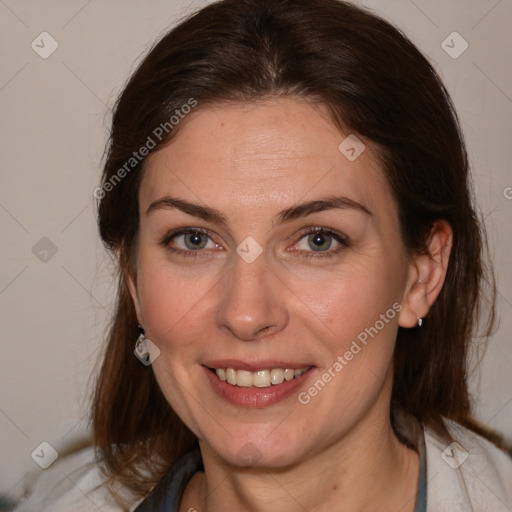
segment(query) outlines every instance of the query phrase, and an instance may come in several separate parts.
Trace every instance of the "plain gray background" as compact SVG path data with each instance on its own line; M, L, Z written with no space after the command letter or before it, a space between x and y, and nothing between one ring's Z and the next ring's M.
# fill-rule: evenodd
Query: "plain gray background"
M2 344L0 402L0 494L19 495L37 467L30 454L44 440L61 452L87 433L87 395L105 329L114 305L110 264L96 233L93 191L98 184L111 107L135 63L155 39L178 19L204 5L206 1L62 0L0 0L0 40L3 54L0 75L1 155L0 220L1 232L0 300ZM512 276L510 260L512 245L512 142L512 89L511 0L391 0L362 2L401 28L437 67L455 102L469 148L478 200L487 224L498 278L500 326L491 340L480 372L474 373L471 383L479 418L512 438ZM53 44L46 31L59 47L45 59Z

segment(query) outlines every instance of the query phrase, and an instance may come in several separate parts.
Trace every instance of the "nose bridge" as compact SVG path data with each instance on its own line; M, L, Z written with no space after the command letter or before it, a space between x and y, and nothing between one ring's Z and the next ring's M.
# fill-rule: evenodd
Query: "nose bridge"
M242 252L242 256L236 255L230 272L223 281L222 294L217 313L217 321L219 328L230 331L231 334L240 339L248 341L276 332L284 328L288 320L288 314L281 289L282 285L269 268L264 253L252 261L244 258ZM242 243L239 248L240 250L244 248Z

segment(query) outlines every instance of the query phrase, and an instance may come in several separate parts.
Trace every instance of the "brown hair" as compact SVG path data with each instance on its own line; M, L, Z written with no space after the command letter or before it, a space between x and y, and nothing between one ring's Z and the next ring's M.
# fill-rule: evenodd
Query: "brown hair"
M483 225L475 211L465 145L453 104L437 73L414 45L394 26L365 10L338 0L224 0L207 6L175 27L154 46L131 77L116 103L103 173L103 195L98 207L100 235L118 260L119 277L117 307L108 337L103 363L97 380L92 413L94 440L111 481L121 483L142 497L174 461L198 441L172 410L161 392L150 367L142 365L133 355L138 324L126 280L127 273L133 272L139 221L138 195L145 159L130 161L134 152L155 138L155 129L166 124L192 97L198 106L231 101L245 103L284 95L302 97L327 105L337 126L359 135L375 145L398 207L401 235L408 253L427 252L427 236L435 219L446 219L453 228L454 240L445 283L421 329L399 329L396 345L393 401L440 435L449 435L442 417L450 418L489 438L493 437L472 418L467 385L467 354L472 337L481 326L483 336L489 336L494 322L495 284L491 270L486 276L483 259L486 242ZM163 136L150 153L169 143L179 130L179 124ZM490 292L486 308L482 308L482 285L488 283ZM122 180L111 181L124 165Z

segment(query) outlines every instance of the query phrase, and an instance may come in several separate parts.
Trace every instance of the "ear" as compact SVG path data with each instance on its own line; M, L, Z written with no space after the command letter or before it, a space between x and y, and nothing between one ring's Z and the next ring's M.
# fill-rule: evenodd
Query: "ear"
M398 322L401 327L410 328L417 326L418 318L424 318L440 293L445 280L453 239L453 231L449 223L444 220L438 220L432 226L427 244L428 254L418 254L413 257L409 266L407 283L402 300L402 309L399 316Z
M140 303L137 291L136 280L132 273L126 272L124 278L126 283L133 302L136 313L137 318L139 325L144 326L142 319Z
M125 246L123 245L120 252L120 264L123 274L123 278L128 289L133 302L137 318L139 325L144 326L142 319L142 312L141 310L137 287L137 280L136 263L129 257Z

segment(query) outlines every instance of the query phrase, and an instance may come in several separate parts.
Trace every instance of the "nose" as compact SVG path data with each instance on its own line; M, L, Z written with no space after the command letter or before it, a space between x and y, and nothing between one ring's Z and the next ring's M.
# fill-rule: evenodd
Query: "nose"
M216 319L219 329L226 331L239 340L252 341L278 332L286 327L289 317L284 290L284 286L273 271L268 267L263 253L253 263L248 263L239 256L235 256L235 261L231 270L222 281L221 299L217 310Z

